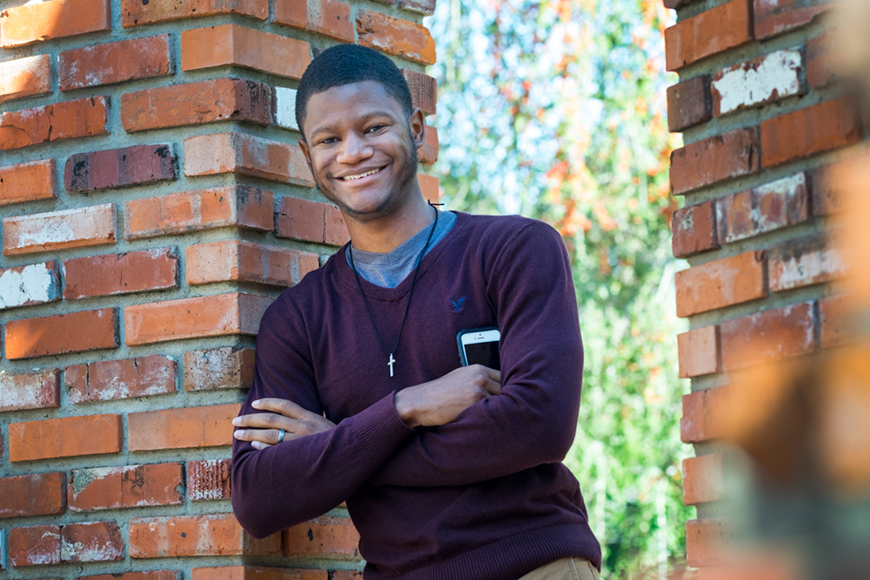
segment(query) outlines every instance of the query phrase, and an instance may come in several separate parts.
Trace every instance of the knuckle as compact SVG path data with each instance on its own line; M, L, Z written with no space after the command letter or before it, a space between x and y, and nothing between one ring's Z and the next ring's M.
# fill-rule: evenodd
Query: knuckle
M278 419L278 415L272 414L268 414L263 417L264 422L268 425L274 425L277 423Z

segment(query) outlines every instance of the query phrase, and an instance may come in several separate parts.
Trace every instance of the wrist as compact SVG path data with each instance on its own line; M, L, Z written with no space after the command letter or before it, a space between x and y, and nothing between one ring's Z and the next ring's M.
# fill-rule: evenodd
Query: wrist
M418 416L418 412L414 403L412 394L408 392L409 388L396 393L393 399L394 405L399 416L406 425L413 428L419 426L421 423Z

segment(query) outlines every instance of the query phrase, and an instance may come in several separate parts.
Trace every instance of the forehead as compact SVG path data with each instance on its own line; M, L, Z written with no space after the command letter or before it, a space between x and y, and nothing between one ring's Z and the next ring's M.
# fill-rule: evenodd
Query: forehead
M365 81L333 87L322 92L311 94L306 105L303 131L308 134L320 127L326 125L332 126L342 122L348 122L365 117L376 111L388 112L399 118L404 116L403 108L399 100L390 94L381 83L374 81Z

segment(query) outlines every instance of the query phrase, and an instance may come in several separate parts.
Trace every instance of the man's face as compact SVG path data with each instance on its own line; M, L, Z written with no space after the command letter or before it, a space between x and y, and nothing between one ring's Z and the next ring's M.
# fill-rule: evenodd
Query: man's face
M300 143L319 189L349 217L363 223L395 213L410 197L414 190L416 171L416 148L423 143L424 123L422 113L417 109L408 119L400 103L377 82L366 81L337 87L312 95L309 99L302 129L304 138Z

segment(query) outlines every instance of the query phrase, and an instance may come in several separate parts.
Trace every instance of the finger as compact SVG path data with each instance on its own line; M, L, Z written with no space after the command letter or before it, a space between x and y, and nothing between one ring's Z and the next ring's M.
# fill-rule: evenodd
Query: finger
M480 364L474 364L476 365L471 365L476 371L481 372L486 375L488 379L497 382L501 383L501 374L499 370L493 369Z
M258 410L274 412L293 419L303 419L315 414L288 400L276 398L265 398L254 401L251 405Z
M280 430L268 429L238 429L234 431L233 436L238 440L251 442L254 447L261 448L256 444L263 444L267 446L273 445L279 443L280 434Z
M292 428L295 421L279 414L278 413L257 413L244 415L234 418L232 422L234 426L267 429L283 429L288 430Z

